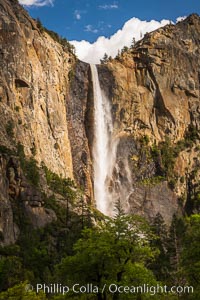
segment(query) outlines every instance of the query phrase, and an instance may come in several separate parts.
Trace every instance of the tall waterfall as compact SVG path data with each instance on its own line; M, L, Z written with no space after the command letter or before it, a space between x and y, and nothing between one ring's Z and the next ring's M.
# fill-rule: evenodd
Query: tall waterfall
M106 215L111 216L115 215L115 207L119 200L124 212L129 212L129 200L133 192L131 171L129 165L129 160L125 149L126 145L120 144L122 140L119 137L117 138L114 131L111 110L111 106L109 100L103 91L100 86L97 69L95 65L91 65L92 79L93 83L94 109L94 131L93 154L94 180L94 195L97 209Z
M94 175L94 194L97 208L103 213L107 215L112 215L113 205L112 200L110 197L108 189L109 187L109 176L112 176L113 165L115 162L115 143L113 143L112 138L113 126L111 113L111 109L109 101L100 87L97 69L95 65L91 65L92 79L93 83L94 105L94 134L93 153Z

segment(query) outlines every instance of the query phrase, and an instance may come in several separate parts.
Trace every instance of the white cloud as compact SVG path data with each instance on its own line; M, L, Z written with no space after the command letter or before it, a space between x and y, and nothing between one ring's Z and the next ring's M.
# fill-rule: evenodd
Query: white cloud
M119 6L115 3L113 4L109 4L99 5L98 7L101 9L107 10L110 9L117 9L118 7Z
M176 23L182 21L188 17L186 16L181 16L176 19Z
M48 5L53 5L53 0L19 0L19 3L26 6L41 6L39 7L43 6Z
M81 18L81 12L79 10L75 10L74 15L77 20L80 20Z
M134 37L136 41L141 40L141 35L143 36L146 32L150 32L171 22L168 20L163 20L160 22L153 20L148 22L146 21L142 21L137 18L132 18L125 23L122 29L118 30L115 34L108 38L101 36L97 39L97 41L92 44L85 40L79 41L70 41L75 46L77 55L80 60L90 63L98 63L103 56L106 52L109 56L116 57L118 50L120 50L125 46L130 46ZM87 31L96 33L98 31L91 26L92 25L87 25L85 30Z
M93 28L93 26L89 24L90 25L86 25L84 31L93 33L97 33L98 31L98 29Z

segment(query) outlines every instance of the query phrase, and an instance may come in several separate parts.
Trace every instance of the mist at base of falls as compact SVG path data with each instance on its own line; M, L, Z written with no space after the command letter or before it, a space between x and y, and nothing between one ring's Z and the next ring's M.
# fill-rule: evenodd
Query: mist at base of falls
M111 104L109 100L102 89L101 89L96 65L90 65L91 69L93 86L94 108L94 137L92 153L93 155L94 183L94 195L97 209L107 216L113 216L115 213L115 206L119 200L126 211L129 208L128 199L131 189L131 176L127 159L124 159L123 163L123 167L125 175L124 186L120 177L120 169L117 162L117 151L119 140L115 135L111 110Z

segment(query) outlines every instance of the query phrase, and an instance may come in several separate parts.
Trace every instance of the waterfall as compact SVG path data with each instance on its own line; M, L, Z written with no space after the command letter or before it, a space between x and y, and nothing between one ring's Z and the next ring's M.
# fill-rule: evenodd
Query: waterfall
M114 161L115 162L115 149L112 139L113 125L112 120L111 109L109 101L101 89L99 81L97 69L95 65L91 65L92 79L93 83L94 105L94 132L93 155L94 177L94 195L97 209L106 215L112 215L112 206L113 204L109 196L108 185L108 179L112 172L113 166Z
M128 151L125 150L126 145L120 145L120 137L115 135L111 111L111 105L103 90L102 90L100 86L97 68L95 65L90 65L91 69L93 85L94 109L94 131L93 152L92 150L93 158L94 180L94 195L97 209L106 215L113 216L116 212L115 207L119 200L124 212L129 212L129 199L133 192L131 174L127 155Z

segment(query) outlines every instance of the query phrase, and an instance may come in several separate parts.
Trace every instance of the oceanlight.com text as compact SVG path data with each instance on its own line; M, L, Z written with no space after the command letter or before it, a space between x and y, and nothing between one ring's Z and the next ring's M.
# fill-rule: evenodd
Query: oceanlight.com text
M148 284L144 284L139 286L130 285L130 286L125 285L109 284L104 284L102 288L90 283L83 285L76 283L71 286L63 285L59 283L46 284L44 283L38 283L35 288L32 285L28 284L26 290L35 290L38 294L41 290L46 294L60 294L64 295L68 293L81 294L94 294L105 293L116 294L114 293L123 294L147 294L151 295L162 294L191 294L194 292L194 288L191 286L175 286L169 287L165 285L163 286L160 285L152 286Z

